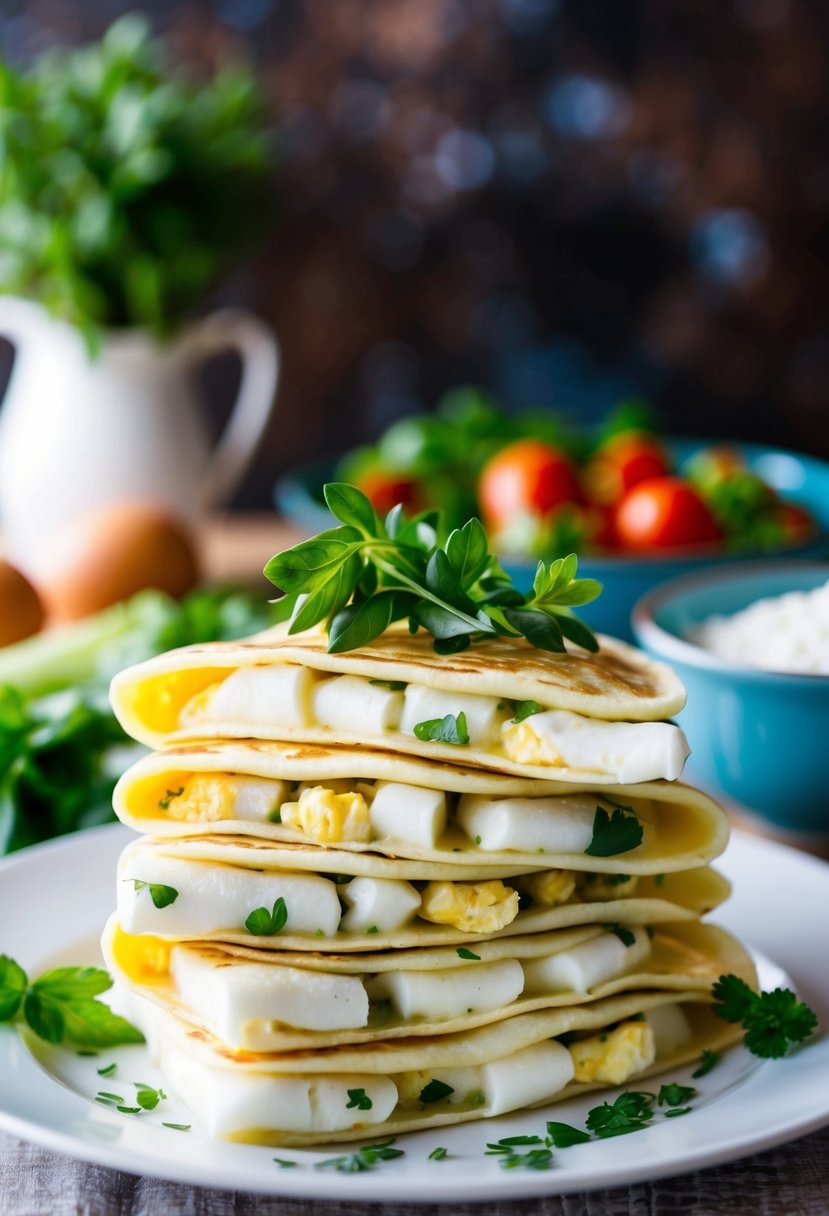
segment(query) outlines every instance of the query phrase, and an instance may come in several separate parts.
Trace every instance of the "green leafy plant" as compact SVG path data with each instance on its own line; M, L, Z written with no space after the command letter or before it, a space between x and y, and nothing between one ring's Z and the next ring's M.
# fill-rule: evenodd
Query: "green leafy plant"
M10 1021L21 1015L26 1025L42 1039L55 1044L70 1042L82 1047L96 1048L143 1042L143 1034L96 998L112 986L112 979L105 970L93 967L63 967L49 970L32 983L21 966L9 957L3 954L0 958L0 1022Z
M24 74L0 62L0 291L36 298L55 315L84 329L93 341L98 329L141 326L162 337L180 323L267 223L271 154L261 100L251 71L237 68L219 71L210 81L190 81L169 72L162 43L151 38L145 18L132 13L114 23L99 43L78 49L51 51Z
M397 620L408 619L411 631L423 628L434 636L434 649L441 654L456 653L487 637L524 637L533 647L563 653L566 639L592 652L599 648L593 633L572 613L573 608L590 602L600 594L601 584L591 579L578 579L576 555L538 564L531 593L522 595L488 550L487 538L479 519L473 518L441 540L438 514L428 512L410 519L399 504L381 522L365 493L346 483L328 483L324 489L327 505L340 524L273 557L264 573L284 594L283 615L291 618L291 634L325 622L329 633L328 652L337 653L366 646Z
M818 1025L815 1012L789 989L778 989L756 993L739 977L731 974L721 976L712 987L712 994L714 999L713 1012L727 1022L741 1023L745 1032L744 1041L749 1051L762 1058L778 1058L784 1056L791 1045L808 1038Z

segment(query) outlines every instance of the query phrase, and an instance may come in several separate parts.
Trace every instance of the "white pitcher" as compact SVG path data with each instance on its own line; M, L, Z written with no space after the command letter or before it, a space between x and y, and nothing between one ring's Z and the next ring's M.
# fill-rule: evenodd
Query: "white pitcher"
M76 513L119 499L144 499L164 506L192 523L202 510L228 498L243 474L271 415L279 368L278 346L270 330L253 316L237 310L220 311L185 329L176 340L163 344L142 330L106 331L100 351L92 359L78 329L52 317L40 306L30 301L0 296L0 332L16 345L15 363L0 413L0 528L10 560L36 574L39 553L47 537ZM217 445L211 453L192 373L197 362L229 347L238 350L242 360L241 383L233 411Z

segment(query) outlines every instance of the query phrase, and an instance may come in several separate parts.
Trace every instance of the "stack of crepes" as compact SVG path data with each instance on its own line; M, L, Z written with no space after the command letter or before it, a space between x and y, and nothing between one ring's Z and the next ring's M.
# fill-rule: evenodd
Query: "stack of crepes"
M143 1029L165 1079L215 1136L278 1145L345 1141L483 1118L639 1079L728 1045L740 1032L710 1012L711 981L728 971L757 986L752 964L738 942L700 919L728 896L728 883L708 864L727 843L727 819L715 802L677 781L688 750L672 717L683 705L685 691L671 671L621 643L602 637L599 653L552 654L503 637L440 658L429 635L395 626L364 648L330 655L322 630L289 636L283 626L241 643L220 643L177 650L121 673L111 689L115 711L131 736L156 749L125 774L116 790L116 814L144 835L124 850L117 872L118 908L105 933L104 950L129 1016Z

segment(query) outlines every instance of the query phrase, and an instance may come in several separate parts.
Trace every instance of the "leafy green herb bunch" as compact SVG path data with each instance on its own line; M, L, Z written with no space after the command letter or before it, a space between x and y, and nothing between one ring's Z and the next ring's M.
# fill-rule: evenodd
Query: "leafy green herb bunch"
M92 339L103 328L146 327L160 338L174 330L268 223L272 151L255 76L246 68L225 68L203 84L169 73L163 43L152 38L145 18L130 13L113 24L99 43L78 49L50 51L22 74L0 60L0 291L33 298L58 317L81 327Z

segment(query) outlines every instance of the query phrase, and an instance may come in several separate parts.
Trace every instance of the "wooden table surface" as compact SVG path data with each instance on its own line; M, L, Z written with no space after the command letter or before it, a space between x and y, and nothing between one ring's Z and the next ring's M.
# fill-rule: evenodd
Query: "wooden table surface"
M675 1216L829 1216L829 1127L804 1138L734 1163L673 1178L616 1189L585 1192L537 1200L453 1206L452 1213L486 1213L495 1216ZM138 1177L76 1160L0 1134L0 1216L223 1216L345 1216L384 1211L401 1216L449 1211L448 1206L397 1204L387 1206L284 1199L186 1186ZM209 578L257 580L268 557L297 538L294 530L272 515L216 517L204 536L204 566ZM555 1176L550 1174L551 1193L555 1188Z

